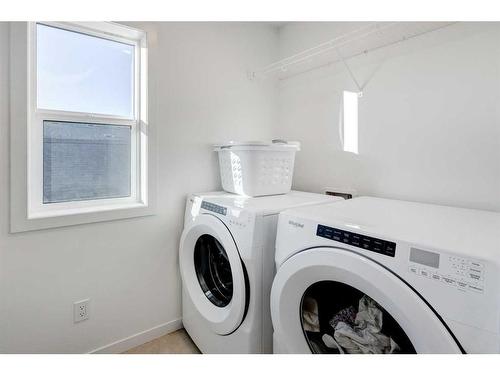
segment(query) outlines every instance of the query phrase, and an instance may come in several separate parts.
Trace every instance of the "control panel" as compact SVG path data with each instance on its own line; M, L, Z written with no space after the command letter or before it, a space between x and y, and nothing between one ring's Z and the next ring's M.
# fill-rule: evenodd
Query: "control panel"
M410 261L409 272L417 276L428 279L446 286L458 289L467 292L483 293L484 289L485 267L484 263L473 259L429 251L412 247L410 250Z
M374 252L391 257L395 257L396 244L393 242L360 234L343 230L322 225L318 225L316 235L322 237L346 244L366 250Z
M226 216L227 214L227 208L222 206L205 201L203 201L201 205L201 208L208 210L212 212L220 214Z

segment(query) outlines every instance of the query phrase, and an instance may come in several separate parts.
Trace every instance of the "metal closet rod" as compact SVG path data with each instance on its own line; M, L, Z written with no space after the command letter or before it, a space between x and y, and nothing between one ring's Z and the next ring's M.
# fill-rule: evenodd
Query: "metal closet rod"
M370 23L369 25L359 28L323 43L290 56L273 63L257 71L251 72L251 77L255 78L261 75L266 75L279 70L286 70L287 67L297 64L334 49L338 51L339 48L347 44L352 43L373 34L390 28L400 24L400 22L387 22L382 23ZM390 42L383 45L374 47L373 50L419 36L452 24L456 22L449 22L442 26L423 31L413 35L408 36L404 35L395 41ZM339 41L359 32L363 32L360 35L340 42ZM361 53L364 53L371 51L370 47ZM344 59L348 59L354 56L348 56ZM371 30L364 32L366 30L371 28ZM334 61L338 62L339 60Z

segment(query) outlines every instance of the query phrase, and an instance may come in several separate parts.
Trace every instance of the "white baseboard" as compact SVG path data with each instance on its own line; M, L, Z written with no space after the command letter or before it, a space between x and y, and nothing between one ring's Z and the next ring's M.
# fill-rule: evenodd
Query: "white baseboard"
M182 328L182 320L179 318L166 323L164 323L149 329L130 336L90 351L89 354L116 354L120 353L164 335L175 331Z

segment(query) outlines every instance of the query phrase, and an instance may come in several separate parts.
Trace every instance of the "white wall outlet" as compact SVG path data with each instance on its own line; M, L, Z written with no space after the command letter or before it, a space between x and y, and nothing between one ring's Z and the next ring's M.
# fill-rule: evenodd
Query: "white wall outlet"
M83 300L75 302L74 303L73 305L74 309L73 308L74 315L74 323L80 322L88 319L89 317L89 305L90 299L85 299L87 300Z

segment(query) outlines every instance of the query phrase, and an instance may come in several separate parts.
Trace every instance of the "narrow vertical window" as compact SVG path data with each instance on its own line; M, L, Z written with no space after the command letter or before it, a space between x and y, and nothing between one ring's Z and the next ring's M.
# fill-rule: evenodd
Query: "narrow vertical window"
M342 118L343 136L343 150L349 152L358 154L358 100L359 96L357 92L343 91L343 114Z

